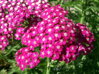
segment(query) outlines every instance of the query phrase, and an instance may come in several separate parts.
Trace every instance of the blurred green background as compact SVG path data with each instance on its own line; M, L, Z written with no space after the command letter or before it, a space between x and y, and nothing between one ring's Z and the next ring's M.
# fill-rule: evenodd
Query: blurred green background
M51 67L50 74L99 74L99 0L49 0L50 4L54 6L55 5L59 4L64 8L69 11L69 13L68 17L74 21L75 23L79 23L79 22L83 24L84 24L89 27L89 28L94 34L96 41L94 43L94 48L92 52L87 55L81 56L75 61L72 62L68 64L66 64L63 62L53 61ZM17 66L16 68L16 63L14 57L15 52L22 46L19 45L21 45L19 41L14 41L16 42L8 46L6 50L4 51L0 51L0 74L43 74L42 71L44 71L44 67L42 67L46 64L42 63L42 62L46 59L42 60L41 64L36 67L37 68L31 69L26 69L25 71L21 71Z

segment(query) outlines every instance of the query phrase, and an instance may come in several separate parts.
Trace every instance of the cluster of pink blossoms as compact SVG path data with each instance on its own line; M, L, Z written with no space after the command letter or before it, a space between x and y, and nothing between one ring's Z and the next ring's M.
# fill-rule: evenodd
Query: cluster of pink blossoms
M6 37L5 40L11 38L12 38L12 34L14 34L14 32L13 31L17 29L19 27L21 27L23 22L30 17L30 16L35 14L35 15L39 13L40 11L38 13L37 9L38 9L42 6L40 5L45 5L43 4L47 3L47 0L0 0L0 36L3 36L1 37L5 36ZM3 44L4 43L0 42L0 46L3 46ZM9 42L7 40L7 43L5 47L7 46ZM0 49L4 49L6 48L2 47Z
M7 36L1 36L0 34L0 49L2 50L6 49L5 48L9 43L7 38L5 37Z
M20 68L22 70L24 70L26 68L33 68L37 66L42 58L46 58L47 57L52 59L53 60L65 61L67 63L71 62L72 60L76 60L76 58L82 54L88 54L93 48L93 44L91 43L95 40L93 35L90 31L85 25L81 24L80 23L76 24L70 19L67 18L68 11L64 10L60 5L54 6L50 6L48 2L47 4L47 0L7 0L2 0L0 3L6 3L6 6L7 4L9 8L6 8L5 5L1 4L2 5L0 10L3 12L1 14L5 14L1 16L0 17L0 21L4 23L0 23L0 34L3 35L8 38L8 36L12 34L14 34L15 38L17 40L21 40L22 44L26 46L22 48L16 52L15 57L17 64ZM5 38L7 40L2 40L4 39L0 37L1 41L0 42L2 46L0 46L1 48L4 47L3 48L8 45L7 39ZM27 20L28 22L27 26L25 26L24 27L23 22L26 22ZM15 35L12 30L16 30L16 31ZM39 47L39 51L36 51L36 48ZM2 44L6 42L7 43L6 45ZM6 26L5 24L6 22ZM5 13L6 12L8 13Z
M21 48L21 49L17 51L16 55L17 57L16 56L17 64L19 67L20 65L20 69L23 70L28 67L30 68L34 68L36 66L40 63L39 54L38 52L33 52L34 49L32 47L32 49L28 47L23 47L25 48Z

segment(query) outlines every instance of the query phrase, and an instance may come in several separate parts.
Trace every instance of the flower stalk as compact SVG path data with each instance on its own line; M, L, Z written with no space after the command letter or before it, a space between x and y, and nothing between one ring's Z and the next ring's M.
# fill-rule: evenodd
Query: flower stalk
M46 74L50 74L50 60L51 59L47 58L47 65Z

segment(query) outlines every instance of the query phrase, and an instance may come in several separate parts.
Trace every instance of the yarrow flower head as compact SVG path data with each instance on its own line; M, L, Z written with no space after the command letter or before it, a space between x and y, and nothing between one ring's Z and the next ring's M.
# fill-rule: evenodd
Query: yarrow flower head
M38 23L36 23L27 29L24 33L21 40L23 45L27 45L25 46L30 47L32 46L33 48L40 47L39 52L39 56L37 57L42 58L43 58L47 57L52 59L53 60L65 61L67 63L72 62L70 61L76 60L79 55L83 54L85 55L89 53L93 47L92 42L94 41L94 37L92 33L91 33L87 27L82 24L78 23L79 24L76 24L71 20L64 16L67 16L68 12L68 11L65 10L59 5L55 6L52 7L50 6L44 9L43 8L41 14L36 14L37 17L39 17L35 20L31 20L32 22L38 21L37 22ZM33 49L34 53L36 49ZM39 21L36 20L41 20ZM18 57L17 55L16 57ZM20 64L21 66L21 63Z
M64 62L68 63L74 60L75 60L82 54L86 55L87 54L93 49L93 44L92 44L95 39L94 40L94 35L90 31L85 25L81 24L80 23L76 24L70 19L67 18L69 17L65 17L68 15L68 11L64 10L60 5L52 6L49 4L47 0L1 0L0 3L0 49L3 50L4 50L7 45L9 44L8 39L11 39L12 37L11 35L13 34L16 40L21 40L21 43L26 46L22 48L16 52L15 57L17 64L20 68L22 70L24 70L26 68L33 68L37 66L40 62L42 59L47 57L52 59L53 60L66 61ZM36 48L39 48L39 51L36 51Z
M18 27L22 27L23 25L22 24L26 19L30 18L31 15L35 15L38 13L36 13L39 7L40 8L41 6L41 5L45 4L47 8L47 5L48 7L47 0L41 0L43 1L39 0L1 0L0 3L0 35L6 35L6 38L10 39L13 37L10 35L14 34L14 29L15 31ZM20 40L20 38L21 34L17 33L16 35L15 33L15 39ZM41 11L41 10L38 12L40 13Z
M39 53L37 52L33 52L32 53L33 49L31 51L31 49L27 47L23 47L25 48L21 48L20 51L19 49L15 55L16 55L17 66L18 65L22 71L23 70L26 68L33 68L38 65L40 61L38 57L39 57Z

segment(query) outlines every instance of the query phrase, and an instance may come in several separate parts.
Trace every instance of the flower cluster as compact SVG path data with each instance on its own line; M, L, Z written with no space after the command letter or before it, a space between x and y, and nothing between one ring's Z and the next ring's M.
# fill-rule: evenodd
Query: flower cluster
M18 40L20 40L22 36L24 33L25 28L23 27L19 27L21 28L17 28L15 35L15 39Z
M28 67L31 68L33 68L38 65L40 61L38 57L39 57L39 53L37 52L31 52L35 49L31 49L27 47L23 47L25 48L21 48L21 49L17 51L16 55L17 57L16 56L17 65L21 68L19 69L23 70Z
M14 35L16 40L21 40L21 43L26 46L22 48L16 52L15 57L17 64L20 68L22 70L24 70L26 68L33 68L37 66L42 58L46 58L47 57L52 59L53 60L66 61L64 62L68 63L72 61L77 59L76 58L82 54L86 54L85 55L89 53L93 47L93 46L92 42L94 41L94 37L92 33L90 31L85 25L81 24L80 23L76 24L70 19L67 18L69 17L66 17L68 13L68 11L64 10L60 5L52 6L46 1L48 0L1 0L0 3L0 49L3 49L9 44L8 39L11 38L11 34L13 34ZM36 49L38 46L40 50L36 51ZM14 30L16 31L14 34Z
M6 36L4 36L0 35L0 50L4 50L7 45L9 44L8 39L7 40Z
M90 52L93 47L93 46L92 42L95 41L93 33L89 32L91 31L84 25L79 23L75 25L77 26L76 27L78 31L76 32L78 32L77 35L79 45L79 49L77 50L82 51L83 51L84 54L88 54L88 52Z
M10 35L15 33L13 31L17 29L18 27L23 26L22 23L32 15L35 14L39 13L37 11L37 9L41 7L41 5L48 3L47 2L47 0L41 0L43 1L39 0L0 0L0 35L3 35L1 36L5 35L7 39L8 37L8 39L13 37ZM17 34L16 37L19 37ZM18 39L19 41L19 38L15 38Z
M65 16L69 13L63 9L60 5L56 5L58 6L54 6L52 7L50 6L45 9L42 10L41 15L37 15L37 17L32 18L36 20L30 20L33 22L37 21L36 22L38 23L33 23L33 25L29 27L23 35L21 39L23 45L26 45L28 49L26 50L33 49L32 51L35 52L36 48L35 50L36 47L40 47L39 51L39 55L38 58L43 58L47 57L52 59L53 60L65 61L67 63L71 62L72 60L76 60L77 57L82 54L86 54L90 52L90 51L93 47L92 42L94 41L94 37L92 33L91 33L87 27L82 24L78 24L72 23L74 22L66 17ZM19 58L19 56L16 56L16 58ZM19 64L19 66L22 65L24 64ZM18 62L19 62L19 60L15 60ZM24 67L25 70L26 67ZM26 56L25 54L24 57ZM23 51L22 53L24 53ZM25 66L25 64L23 65ZM22 59L22 56L21 57Z

